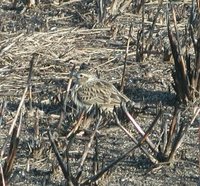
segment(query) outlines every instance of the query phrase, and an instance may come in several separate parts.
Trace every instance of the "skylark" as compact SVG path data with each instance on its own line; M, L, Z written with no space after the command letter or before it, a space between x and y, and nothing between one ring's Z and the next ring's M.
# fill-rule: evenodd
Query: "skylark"
M92 107L92 105L96 105L100 107L100 109L104 111L111 112L113 111L114 107L119 107L121 102L126 102L124 103L130 102L134 104L128 97L118 91L113 84L112 84L107 81L100 79L95 75L89 73L85 71L80 71L74 75L76 80L76 84L75 85L72 89L72 99L79 109L85 108L88 109Z

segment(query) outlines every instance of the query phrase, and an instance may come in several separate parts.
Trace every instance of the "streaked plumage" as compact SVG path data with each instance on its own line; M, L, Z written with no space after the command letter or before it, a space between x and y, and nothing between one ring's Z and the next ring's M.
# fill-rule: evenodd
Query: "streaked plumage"
M97 78L95 75L80 71L76 75L75 73L76 83L72 90L72 99L79 109L85 108L87 109L91 107L92 105L96 105L97 104L102 110L107 111L113 111L114 106L119 107L121 102L127 102L131 101L130 99L116 89L115 86L107 81Z

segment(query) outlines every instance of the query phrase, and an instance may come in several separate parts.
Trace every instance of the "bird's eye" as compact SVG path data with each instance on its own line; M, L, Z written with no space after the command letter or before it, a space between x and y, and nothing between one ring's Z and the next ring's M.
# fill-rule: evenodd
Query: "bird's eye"
M84 76L81 74L79 74L79 77L82 78Z

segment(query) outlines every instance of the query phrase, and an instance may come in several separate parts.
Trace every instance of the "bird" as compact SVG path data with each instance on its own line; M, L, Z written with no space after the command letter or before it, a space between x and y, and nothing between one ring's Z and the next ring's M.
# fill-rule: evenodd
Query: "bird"
M98 78L97 75L96 75L84 70L82 70L72 75L75 77L75 84L72 89L71 94L72 99L75 104L78 108L79 109L88 109L95 105L97 105L100 109L101 110L108 112L113 112L114 107L119 107L122 102L126 103L130 101L132 105L136 104L134 102L130 100L127 96L117 90L117 88L111 83L105 80Z

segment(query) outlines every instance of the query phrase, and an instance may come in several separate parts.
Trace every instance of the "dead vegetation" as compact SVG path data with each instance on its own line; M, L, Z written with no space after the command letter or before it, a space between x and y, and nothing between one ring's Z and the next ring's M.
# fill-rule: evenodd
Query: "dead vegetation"
M27 2L15 1L11 3L4 1L1 6L0 19L0 59L1 87L0 92L1 98L1 138L0 185L42 185L150 185L181 185L186 183L192 185L196 184L198 180L198 153L197 139L199 120L200 54L199 23L199 1L180 2L152 1L148 2L140 1L122 1L118 0L108 1L99 0L77 1L71 0L55 2L31 1ZM95 108L93 113L77 113L74 104L70 101L71 74L74 68L82 67L98 72L102 78L111 81L133 100L141 102L144 109L129 113L125 105L110 116L105 115Z

